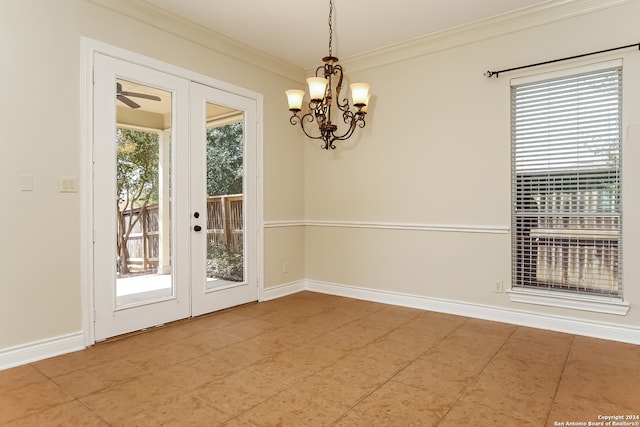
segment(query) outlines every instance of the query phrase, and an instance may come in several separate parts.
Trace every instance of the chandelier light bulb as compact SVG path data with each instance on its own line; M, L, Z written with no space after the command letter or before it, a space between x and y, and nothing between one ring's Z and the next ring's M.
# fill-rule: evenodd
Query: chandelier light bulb
M366 113L369 105L369 101L371 96L371 94L368 94L366 100L366 104L359 110L363 113Z
M360 107L365 107L368 103L369 97L369 93L370 85L366 83L354 83L350 85L354 107L355 106Z
M328 85L328 81L326 78L318 77L309 77L307 81L309 88L309 92L311 100L316 101L320 101L325 97L327 85Z
M302 107L303 100L305 93L305 91L292 89L285 91L288 100L289 110L292 111L301 111Z

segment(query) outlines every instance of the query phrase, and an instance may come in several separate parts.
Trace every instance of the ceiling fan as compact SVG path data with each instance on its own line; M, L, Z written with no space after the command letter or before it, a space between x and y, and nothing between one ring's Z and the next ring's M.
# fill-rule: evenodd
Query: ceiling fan
M122 83L117 83L117 99L133 109L139 108L141 106L128 97L134 97L152 100L157 101L161 101L160 97L154 95L132 92L122 91Z

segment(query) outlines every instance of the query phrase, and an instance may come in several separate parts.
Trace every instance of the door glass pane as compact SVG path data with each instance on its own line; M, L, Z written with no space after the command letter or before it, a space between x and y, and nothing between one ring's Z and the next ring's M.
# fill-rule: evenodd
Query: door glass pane
M244 281L244 215L243 211L244 173L244 117L242 112L217 105L207 103L206 158L207 254L206 266L207 276L207 291L235 285Z
M171 271L171 218L170 137L172 93L159 89L118 79L116 104L117 110L116 155L116 189L115 201L118 223L116 242L116 307L120 308L143 304L175 296Z

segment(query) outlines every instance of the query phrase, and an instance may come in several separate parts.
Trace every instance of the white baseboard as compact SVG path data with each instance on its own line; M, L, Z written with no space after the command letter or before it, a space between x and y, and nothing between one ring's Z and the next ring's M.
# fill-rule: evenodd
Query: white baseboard
M9 368L64 354L83 349L85 349L83 332L79 331L74 333L30 343L4 349L0 349L0 370Z
M602 322L598 322L565 316L543 314L522 310L509 309L500 307L476 304L460 301L441 299L344 285L314 281L306 281L303 288L310 291L382 303L439 312L536 328L634 344L640 344L640 328L631 326Z
M284 284L280 285L263 290L262 297L262 301L267 301L282 297L303 291L305 290L305 281L297 281Z
M266 289L262 293L262 302L282 297L306 290L315 292L431 311L439 312L512 324L634 344L640 344L640 328L636 327L603 322L598 322L564 316L558 316L477 304L460 301L442 299L324 282L306 280L293 282ZM0 370L9 368L84 349L85 345L83 333L79 331L74 333L0 350Z

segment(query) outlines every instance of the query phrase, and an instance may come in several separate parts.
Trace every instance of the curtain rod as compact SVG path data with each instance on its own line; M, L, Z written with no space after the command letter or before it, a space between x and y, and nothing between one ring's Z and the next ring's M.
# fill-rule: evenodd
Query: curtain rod
M599 51L592 52L573 56L536 63L512 68L495 71L488 71L484 73L484 77L490 78L494 76L498 78L500 73L503 73L523 69L563 61L604 53L612 51L635 47L637 46L640 50L640 43L635 43L637 44L632 44Z

